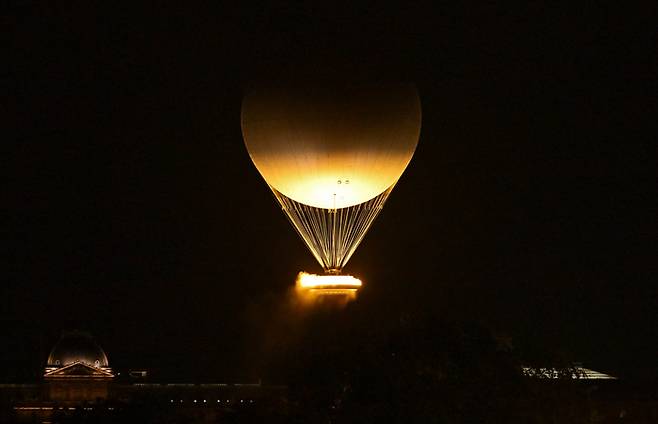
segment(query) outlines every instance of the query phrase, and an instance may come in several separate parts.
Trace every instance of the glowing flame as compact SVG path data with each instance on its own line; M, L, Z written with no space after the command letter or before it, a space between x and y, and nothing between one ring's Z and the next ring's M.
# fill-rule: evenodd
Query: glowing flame
M309 301L317 298L317 296L329 296L341 298L348 302L352 300L356 299L357 291L362 285L362 281L350 275L319 275L300 272L297 278L296 287L297 291L301 298Z
M347 289L351 288L355 290L362 286L362 281L350 275L321 275L311 274L304 272L300 272L297 279L297 286L301 288L313 289L314 288L322 289L323 288L327 289L332 288L343 288Z

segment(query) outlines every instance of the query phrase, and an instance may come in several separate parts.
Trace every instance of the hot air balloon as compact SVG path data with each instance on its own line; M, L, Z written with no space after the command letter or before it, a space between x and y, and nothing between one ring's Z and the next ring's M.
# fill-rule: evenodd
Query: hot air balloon
M309 249L328 274L339 274L359 245L413 156L419 137L421 118L420 102L415 86L407 84L288 84L255 88L245 95L242 106L241 124L244 141L252 161L274 194L282 209Z

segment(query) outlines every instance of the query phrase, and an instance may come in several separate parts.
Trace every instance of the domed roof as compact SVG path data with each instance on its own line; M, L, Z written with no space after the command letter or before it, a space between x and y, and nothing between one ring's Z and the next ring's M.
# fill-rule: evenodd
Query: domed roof
M107 356L103 350L93 339L90 334L78 331L64 333L51 351L47 363L47 367L60 367L69 365L76 362L81 362L90 366L97 367L109 367Z

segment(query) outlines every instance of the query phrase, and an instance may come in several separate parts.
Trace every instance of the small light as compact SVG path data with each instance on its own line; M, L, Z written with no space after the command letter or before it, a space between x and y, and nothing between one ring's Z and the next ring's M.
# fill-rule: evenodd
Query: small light
M196 399L192 402L197 403L197 400Z
M204 398L203 403L206 403L206 400Z

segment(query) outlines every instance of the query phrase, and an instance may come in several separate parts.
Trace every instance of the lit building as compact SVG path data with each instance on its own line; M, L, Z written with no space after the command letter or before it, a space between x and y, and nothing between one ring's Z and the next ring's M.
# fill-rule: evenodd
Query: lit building
M616 380L617 378L613 376L586 368L584 368L579 364L574 364L574 366L567 370L567 376L573 379L590 380ZM528 377L544 379L556 379L563 378L559 370L554 368L539 368L523 367L522 370L524 376Z
M65 333L53 348L48 358L44 373L44 378L47 400L68 403L78 403L82 401L91 402L106 399L108 395L109 382L115 377L109 365L107 357L104 351L92 338L88 333L76 331Z
M90 416L115 416L123 411L144 407L150 413L171 417L194 417L200 421L209 420L228 414L245 413L256 408L278 407L286 402L287 387L283 386L267 386L259 384L213 383L182 383L148 382L146 369L126 370L121 377L111 367L105 352L87 332L73 331L64 334L51 350L43 370L43 380L39 382L13 384L0 384L0 422L51 422L54 418L72 414L91 414Z

